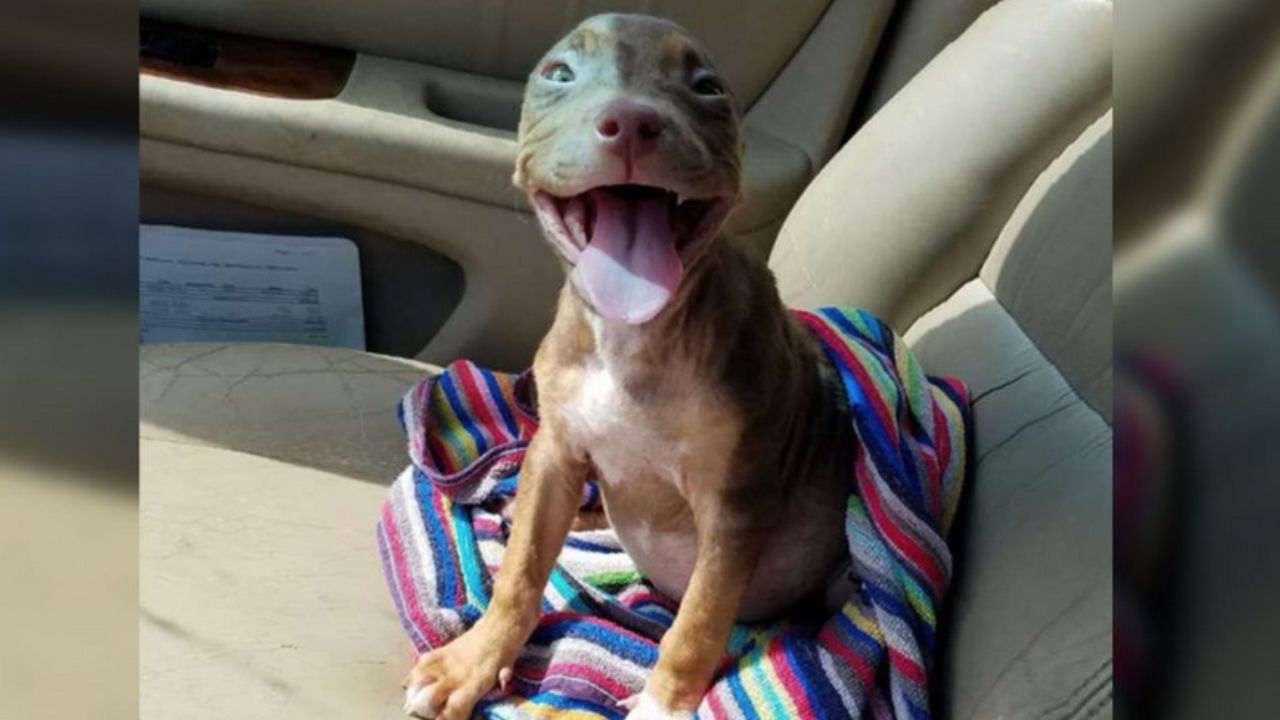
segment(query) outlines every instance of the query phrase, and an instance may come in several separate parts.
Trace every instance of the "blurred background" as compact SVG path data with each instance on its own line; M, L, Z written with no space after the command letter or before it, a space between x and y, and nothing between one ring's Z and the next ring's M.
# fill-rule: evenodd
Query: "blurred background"
M46 3L0 4L0 248L0 532L0 709L0 718L48 717L53 712L84 712L111 719L137 717L136 332L137 161L136 112L136 4L56 0Z
M1275 518L1280 506L1280 450L1271 436L1280 418L1280 173L1280 6L1244 0L1210 3L1178 2L1128 2L1118 9L1114 75L1117 89L1115 320L1116 385L1115 554L1117 576L1114 635L1118 707L1129 717L1258 717L1274 715L1280 695L1270 678L1280 653L1276 607L1280 597L1279 531Z
M1280 445L1272 437L1280 420L1280 12L1274 0L1129 0L1116 9L1115 344L1116 361L1115 634L1117 711L1124 717L1269 717L1280 700L1272 669L1280 655L1280 521ZM0 372L0 678L0 717L45 717L51 708L109 718L136 717L137 236L137 5L59 0L0 7Z

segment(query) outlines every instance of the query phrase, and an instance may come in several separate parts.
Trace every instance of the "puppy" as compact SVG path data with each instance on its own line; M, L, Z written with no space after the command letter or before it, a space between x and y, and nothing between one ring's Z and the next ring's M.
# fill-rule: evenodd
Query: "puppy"
M818 344L787 314L767 267L717 234L740 193L742 147L739 111L707 56L680 27L664 20L629 14L590 17L552 48L529 77L523 108L514 183L528 193L548 241L568 272L555 319L534 360L541 424L526 456L506 555L487 612L467 633L420 658L407 680L407 711L428 718L464 719L482 695L509 682L515 658L537 623L541 593L576 513L586 477L598 477L607 516L626 550L650 582L681 604L643 693L630 699L630 718L690 718L713 680L734 621L770 618L821 592L848 559L843 520L850 484L852 433Z

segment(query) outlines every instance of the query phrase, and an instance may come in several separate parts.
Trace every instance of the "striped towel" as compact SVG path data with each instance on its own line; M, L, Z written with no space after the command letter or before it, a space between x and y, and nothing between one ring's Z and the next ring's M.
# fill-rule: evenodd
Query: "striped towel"
M926 378L908 350L886 325L867 312L827 308L794 314L817 337L842 380L859 445L851 476L846 528L857 590L840 611L819 621L801 619L735 626L719 676L697 712L699 718L929 718L928 681L936 638L937 612L951 574L951 557L945 540L963 484L969 418L967 391L957 380ZM524 452L537 426L530 375L501 375L460 360L412 389L399 407L412 461L392 487L380 519L378 536L386 577L405 628L419 652L441 646L476 622L489 601L493 574L501 564L509 527L502 511L514 496ZM676 605L644 580L610 530L571 532L543 596L541 621L517 660L512 694L487 696L477 707L477 716L493 718L621 718L620 701L641 691L661 637L673 621ZM588 481L583 507L598 506L598 489Z

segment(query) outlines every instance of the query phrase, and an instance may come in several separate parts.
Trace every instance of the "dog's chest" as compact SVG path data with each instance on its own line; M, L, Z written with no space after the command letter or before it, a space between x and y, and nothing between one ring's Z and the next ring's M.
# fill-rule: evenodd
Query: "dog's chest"
M656 478L679 485L685 456L691 451L691 439L683 436L685 403L673 400L667 387L651 388L642 395L627 386L616 370L603 363L591 363L583 372L582 381L574 397L564 409L566 424L574 443L586 451L606 482L618 483L639 478Z

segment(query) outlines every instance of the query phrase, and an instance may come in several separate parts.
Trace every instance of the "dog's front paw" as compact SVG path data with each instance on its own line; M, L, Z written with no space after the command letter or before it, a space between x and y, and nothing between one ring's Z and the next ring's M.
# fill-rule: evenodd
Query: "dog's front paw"
M640 693L623 701L622 705L629 710L625 720L690 720L694 719L694 712L687 710L665 710L649 693Z
M496 686L504 690L510 683L512 671L511 660L495 650L494 644L482 633L474 628L445 646L422 655L404 682L405 692L404 710L406 714L429 720L467 720L476 702Z

